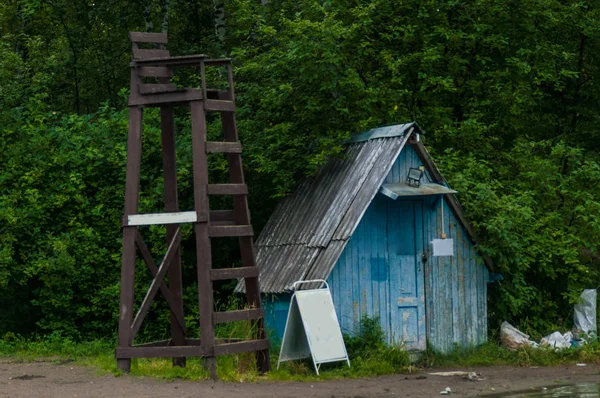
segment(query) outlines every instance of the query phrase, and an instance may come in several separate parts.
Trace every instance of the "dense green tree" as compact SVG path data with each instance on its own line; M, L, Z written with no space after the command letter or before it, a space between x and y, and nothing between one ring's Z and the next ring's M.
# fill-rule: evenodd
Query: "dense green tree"
M295 2L277 0L177 1L154 0L149 2L45 0L7 0L0 4L0 330L27 333L60 330L83 337L111 334L116 326L120 240L119 219L122 208L126 123L125 95L129 77L129 30L169 30L169 47L174 54L204 53L234 58L239 127L251 191L250 204L257 230L264 224L277 199L289 192L300 177L313 172L343 149L343 141L353 133L377 126L416 120L426 132L424 139L452 185L461 192L460 199L483 241L482 247L506 278L491 290L491 322L507 319L534 333L545 333L557 325L568 325L572 302L583 287L597 287L600 276L600 190L600 108L600 12L597 2L548 0L449 0L306 0ZM156 113L147 112L141 204L148 211L160 209L162 179ZM191 206L189 126L184 110L177 115L181 206ZM157 255L164 247L161 228L145 231ZM219 265L238 261L228 245L214 253ZM211 159L211 179L224 177L223 159ZM161 316L147 334L158 334L167 319ZM194 313L192 292L186 298L187 313ZM197 80L193 73L179 77L185 85ZM218 123L211 120L209 134L218 135ZM192 258L184 258L186 272L193 272ZM184 254L192 232L185 231ZM220 286L224 301L229 286Z

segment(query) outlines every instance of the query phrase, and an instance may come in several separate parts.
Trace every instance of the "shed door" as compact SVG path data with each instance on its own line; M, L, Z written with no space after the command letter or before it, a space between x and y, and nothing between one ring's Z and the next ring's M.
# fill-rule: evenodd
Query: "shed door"
M424 274L422 262L423 244L423 205L421 201L397 200L387 200L387 230L388 234L387 245L389 270L390 298L390 326L392 343L401 343L408 349L424 350L426 345L424 294Z

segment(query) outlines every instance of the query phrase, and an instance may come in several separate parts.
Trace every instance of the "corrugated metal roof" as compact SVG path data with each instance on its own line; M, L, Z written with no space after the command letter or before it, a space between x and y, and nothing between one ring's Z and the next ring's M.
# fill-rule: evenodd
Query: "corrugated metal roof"
M331 159L315 176L302 180L294 192L283 199L270 218L256 242L257 263L260 268L259 282L263 293L279 293L287 291L296 280L327 279L332 269L366 210L381 186L413 130L421 132L416 122L374 129L358 135L348 142L346 153L342 157ZM240 282L235 291L244 291L244 285Z
M257 263L260 268L260 289L266 293L277 293L285 291L296 281L316 278L326 279L357 225L385 178L408 138L410 129L417 127L415 123L411 123L370 130L349 141L345 155L330 160L315 176L301 181L293 194L288 195L277 207L256 242ZM238 284L237 291L243 290L243 284Z

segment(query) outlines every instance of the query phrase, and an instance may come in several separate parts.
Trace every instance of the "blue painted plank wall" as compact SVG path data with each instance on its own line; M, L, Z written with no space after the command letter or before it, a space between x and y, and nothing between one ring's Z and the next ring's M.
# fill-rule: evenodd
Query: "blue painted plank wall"
M423 240L418 250L429 249L431 240L440 237L442 232L454 240L454 257L429 257L423 268L425 311L425 323L427 342L436 351L447 352L456 346L468 346L484 343L487 336L487 287L488 273L464 230L444 201L436 201L436 197L423 197L422 206ZM381 194L377 194L365 213L328 279L338 317L343 332L352 334L358 331L358 323L362 316L379 316L381 325L389 341L402 330L394 330L393 313L398 307L397 300L401 295L396 285L390 283L390 275L399 271L390 269L390 261L386 249L394 245L389 239L397 239L398 234L387 232L379 226L387 223L389 199ZM266 312L265 319L268 328L275 330L275 335L282 338L290 299L290 294L263 297L263 303ZM417 167L422 164L411 147L407 146L401 153L386 178L386 183L404 182L409 167ZM442 203L444 207L442 229Z

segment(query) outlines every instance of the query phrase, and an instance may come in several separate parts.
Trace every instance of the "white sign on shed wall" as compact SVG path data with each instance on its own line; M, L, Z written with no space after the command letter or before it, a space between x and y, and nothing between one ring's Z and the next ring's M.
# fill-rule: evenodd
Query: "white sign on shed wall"
M432 239L433 256L454 256L454 243L453 239L450 238L446 239Z
M316 373L319 374L319 364L340 361L346 361L350 365L343 338L336 314L329 288L324 280L295 282L294 287L298 284L320 282L324 284L326 288L297 291L293 294L291 301L280 353L278 368L281 362L312 357Z

